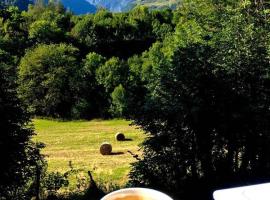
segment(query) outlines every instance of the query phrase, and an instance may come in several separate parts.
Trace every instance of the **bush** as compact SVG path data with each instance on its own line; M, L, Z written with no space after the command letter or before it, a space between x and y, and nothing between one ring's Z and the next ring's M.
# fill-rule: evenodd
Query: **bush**
M52 195L56 195L57 191L63 187L67 187L69 184L68 178L67 174L62 174L59 172L50 172L52 173L47 173L43 180L42 181L43 188L48 194L48 196Z

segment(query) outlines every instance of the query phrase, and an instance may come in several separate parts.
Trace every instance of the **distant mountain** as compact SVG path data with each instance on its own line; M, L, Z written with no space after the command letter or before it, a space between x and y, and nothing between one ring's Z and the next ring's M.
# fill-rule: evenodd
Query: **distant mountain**
M136 0L136 5L144 5L151 8L155 9L159 9L167 7L173 8L177 8L175 7L182 1L180 0Z
M87 0L89 3L94 5L97 7L102 7L107 9L113 12L120 12L127 11L131 9L137 5L144 5L153 9L158 9L167 7L174 8L182 1L180 0Z
M91 13L95 13L97 9L97 6L90 3L89 1L85 0L59 0L65 7L67 9L71 11L76 14L82 14ZM22 10L27 10L29 4L33 4L38 0L0 0L0 2L1 2L7 5L13 5L17 6ZM43 3L48 3L50 1L59 1L57 0L42 0L45 2Z
M133 7L133 3L135 3L135 0L87 0L90 4L95 5L97 7L102 7L107 9L113 12L121 12L126 11Z
M29 0L19 1L21 0L18 0L14 1L14 4L19 7L19 8L23 10L27 10L28 6L28 5L32 3L33 2Z
M22 10L26 10L28 9L28 5L31 4L33 4L34 0L0 0L0 4L9 6L12 5L19 7Z
M97 6L90 3L86 0L61 0L62 4L69 10L76 14L82 14L91 13L95 13L97 9Z
M130 10L132 8L137 5L144 5L149 7L153 9L158 9L162 8L167 7L175 8L178 3L182 1L180 0L59 0L66 8L76 14L96 13L94 12L96 12L98 8L105 8L113 12L122 12ZM21 10L26 10L28 6L28 4L31 4L37 0L0 0L0 1L4 2L18 6Z

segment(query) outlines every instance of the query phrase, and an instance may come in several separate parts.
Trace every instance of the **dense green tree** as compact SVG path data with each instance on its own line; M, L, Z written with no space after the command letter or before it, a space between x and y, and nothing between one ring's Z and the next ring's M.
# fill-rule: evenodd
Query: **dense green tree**
M52 2L45 6L42 0L37 4L30 6L28 11L21 12L15 7L3 7L0 11L0 71L0 89L4 95L3 100L3 117L14 117L5 110L10 106L21 105L15 95L17 66L20 60L18 71L19 77L18 83L20 96L31 112L36 115L67 118L86 118L115 116L131 118L149 134L144 144L144 154L142 160L134 165L130 175L132 184L154 187L184 199L194 199L199 194L205 199L209 198L214 189L259 181L269 181L269 115L269 69L270 47L269 5L265 1L201 0L186 0L177 11L166 9L153 11L141 5L126 13L111 13L101 8L96 14L74 16L65 10L60 4ZM27 142L33 130L26 128L28 117L24 112L19 110L14 116L25 116L23 123L18 125L30 135L23 138L27 149L31 145ZM10 187L23 186L22 176L29 177L27 169L22 167L17 183L11 179ZM16 170L21 163L15 163L10 168ZM198 188L196 195L192 191L194 187ZM14 140L21 140L15 133ZM22 154L22 159L30 156ZM11 99L9 105L7 98ZM0 186L0 190L6 186Z
M135 32L134 37L138 39L139 40L143 40L147 41L148 40L153 41L154 37L155 38L153 33L152 30L152 19L153 21L152 15L148 8L143 6L138 6L129 12L129 21L138 31Z
M146 83L143 77L143 73L144 75L145 73L143 69L143 60L141 56L134 56L130 58L129 58L127 62L127 64L129 68L129 73L128 77L127 82L123 88L124 89L124 93L125 99L124 101L120 101L119 103L122 102L121 105L124 109L123 116L129 118L132 113L137 112L134 110L138 110L137 107L141 107L144 103L145 96L146 94L146 90L145 85Z
M126 59L135 54L139 54L149 48L150 45L158 38L172 30L171 25L166 20L169 14L161 14L162 17L156 21L155 25L152 26L152 16L150 11L146 8L142 7L138 7L129 13L114 13L114 14L102 9L93 15L87 15L78 20L70 33L74 38L91 51L94 51L104 56L109 57L115 56ZM153 29L155 29L155 33L153 33Z
M61 29L59 29L55 23L47 21L48 20L38 20L40 21L35 21L35 22L31 24L29 31L29 38L34 40L38 42L39 43L44 43L42 42L48 43L53 42L59 40L59 36L60 38L62 37L63 39L63 34L61 34Z
M32 5L29 7L28 11L23 13L23 15L25 18L30 29L32 28L36 29L44 35L44 39L48 33L49 32L62 32L62 34L58 36L58 41L65 41L65 33L69 31L70 31L71 25L70 18L71 20L71 13L67 12L61 4L51 2L46 6L42 4L38 4ZM47 40L52 40L53 42L56 38L51 38L51 34L49 34ZM41 27L48 29L47 34L45 33L47 32L40 30L43 28Z
M124 112L126 112L127 102L127 95L124 87L128 87L129 83L129 68L128 64L124 61L123 61L116 57L113 57L107 61L96 70L96 78L98 82L105 90L106 91L102 94L106 97L108 102L111 106L110 111L112 115L117 117L121 117Z
M128 78L129 69L127 64L123 61L116 57L114 57L105 62L105 64L101 66L97 69L97 79L99 83L99 84L103 85L107 92L110 93L119 85L121 84L125 86Z
M124 116L127 111L127 97L125 88L120 84L119 86L115 87L115 88L111 95L112 100L111 111L112 115L115 117L120 117Z
M28 186L34 178L33 169L35 169L36 161L38 161L39 157L38 149L36 149L30 140L34 133L30 121L29 114L25 111L25 107L17 96L15 80L16 81L14 66L13 68L3 62L1 58L0 59L0 125L1 130L0 139L0 155L2 161L0 167L0 197L3 199L27 199L27 192Z
M175 24L174 26L173 21L173 11L168 9L164 9L166 10L158 11L153 11L152 14L152 29L155 36L158 40L163 40L166 36L172 32L173 32Z
M93 25L93 16L91 15L87 15L83 17L78 21L76 21L76 23L72 30L71 31L71 35L75 38L81 43L85 45L90 47L96 44L96 38Z
M13 55L17 55L21 56L23 53L23 49L26 48L27 39L27 31L25 28L24 23L25 25L25 20L17 7L9 7L4 9L0 10L0 40L2 40L2 42L0 42L0 48L4 49L5 51L9 52Z
M60 44L58 45L40 45L33 49L28 51L21 61L19 69L19 92L22 99L29 105L30 111L37 115L41 115L57 117L70 117L71 112L71 108L76 98L77 86L80 68L77 61L76 56L79 50L67 44Z
M142 160L134 164L131 176L133 185L153 187L170 193L181 199L197 199L198 195L204 199L212 199L212 192L216 189L251 183L259 183L270 180L269 167L269 129L269 61L268 49L269 45L269 17L262 3L247 2L227 3L229 4L207 1L188 1L178 13L179 19L174 35L169 37L162 43L156 43L144 57L142 80L146 81L145 87L147 91L141 106L137 106L133 116L136 124L141 126L148 134L148 138L144 143L144 154Z
M77 118L88 118L99 117L106 117L108 112L108 103L107 98L104 87L98 84L96 77L96 70L105 63L106 59L100 55L95 53L89 53L86 57L83 62L83 66L81 72L81 77L79 85L79 97L73 108L73 116Z

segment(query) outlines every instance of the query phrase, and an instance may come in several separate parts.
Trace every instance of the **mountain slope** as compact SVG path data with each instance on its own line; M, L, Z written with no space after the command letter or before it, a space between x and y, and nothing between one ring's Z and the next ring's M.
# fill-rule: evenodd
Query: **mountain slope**
M65 7L66 8L76 14L81 14L92 13L96 12L97 8L98 7L90 3L86 0L59 0ZM37 0L0 0L0 2L2 1L4 4L9 5L13 5L17 6L22 10L27 10L29 4L34 4ZM50 1L59 1L57 0L42 0L46 3L47 3Z
M87 0L89 3L95 5L97 7L102 7L114 12L122 12L128 10L132 4L136 0Z
M156 9L167 7L174 8L182 1L180 0L136 0L136 5L142 5L152 8L158 8Z
M178 4L182 1L180 0L86 0L90 3L98 7L103 7L113 12L121 12L126 11L138 5L143 5L151 8L158 9L166 7L175 8L177 4Z
M80 14L93 13L99 8L105 8L113 12L120 12L127 11L138 5L144 5L151 8L152 9L158 9L166 7L175 8L178 3L182 1L180 0L59 0L65 7L71 11L76 14ZM32 3L37 0L13 0L13 6L14 5L18 6L21 10L26 10L28 6L28 4ZM8 0L0 0L1 1L6 1ZM53 1L55 0L50 0Z
M17 6L22 10L27 10L29 4L33 3L32 0L16 0L12 2L15 6Z
M61 0L62 4L68 9L73 12L73 13L78 14L93 13L96 12L97 8L95 5L91 4L86 0Z

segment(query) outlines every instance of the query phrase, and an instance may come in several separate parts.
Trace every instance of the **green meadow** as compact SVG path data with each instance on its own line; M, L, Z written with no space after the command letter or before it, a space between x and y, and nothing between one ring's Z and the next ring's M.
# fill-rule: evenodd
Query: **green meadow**
M128 180L128 174L130 170L130 163L137 161L126 151L130 151L136 154L142 154L139 145L143 140L145 136L136 126L130 126L131 122L123 120L103 120L81 121L57 121L41 119L34 119L33 121L37 135L33 138L35 142L43 142L46 146L41 152L46 155L46 159L48 162L48 171L61 172L63 173L70 170L70 160L73 168L77 170L80 176L85 176L87 171L89 170L94 174L94 179L103 182L123 186ZM112 155L104 156L100 154L99 149L101 142L110 142L113 147ZM118 132L123 132L128 140L120 142L115 140L115 134Z

